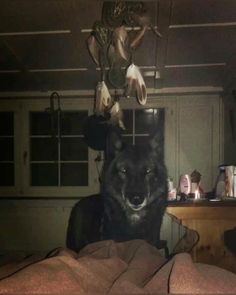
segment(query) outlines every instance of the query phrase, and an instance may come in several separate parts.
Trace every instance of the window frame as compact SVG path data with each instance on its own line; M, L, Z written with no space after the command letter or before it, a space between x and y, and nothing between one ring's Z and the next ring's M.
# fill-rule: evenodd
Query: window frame
M30 175L31 177L30 182L32 187L38 186L31 182L37 180L37 176L36 179L33 177L34 173L32 169L35 165L42 168L45 164L50 166L53 165L54 169L56 168L57 172L55 175L57 184L48 184L49 186L62 187L69 187L69 184L63 184L63 166L65 167L72 164L72 166L75 164L80 166L75 171L71 173L73 179L73 173L79 172L81 168L81 170L85 169L87 170L89 166L89 160L88 156L89 150L87 145L84 141L82 129L83 125L81 123L77 124L73 124L74 128L79 127L79 132L74 133L67 133L60 131L63 125L63 116L67 117L71 114L76 114L75 120L78 122L78 114L82 113L82 121L88 117L88 110L62 110L60 116L60 122L58 122L58 113L56 113L56 118L57 122L55 128L55 133L53 136L51 133L51 122L50 113L44 111L38 112L31 111L29 112L30 132L29 140L30 142L30 150L31 154L29 154L30 168ZM43 133L41 132L32 133L32 129L31 120L34 116L35 112L37 121L37 114L46 115L46 119L49 119L46 132ZM83 146L83 150L77 151L71 159L69 152L69 158L62 158L65 157L65 147L67 147L67 143L70 148L75 146L78 147L77 143L70 144L70 140L79 140L80 144ZM44 146L48 144L53 148L53 151L51 157L47 158L49 150L44 153L42 160L38 153L43 152ZM77 185L71 183L71 186L76 186L78 187L87 186L86 182L82 185L83 184L78 184L79 177L76 177L77 181ZM39 126L44 123L41 118L37 125ZM88 181L88 173L86 173L84 180ZM38 144L41 140L42 145L38 150ZM47 185L39 184L40 187L44 187ZM67 172L68 177L71 172ZM52 142L52 136L55 137ZM49 173L47 177L51 177ZM47 171L42 175L44 176ZM66 140L68 142L65 144ZM34 119L33 122L36 122ZM45 116L43 118L44 121ZM58 126L60 123L60 127Z
M48 97L36 97L32 98L20 98L8 100L0 99L0 107L1 111L14 111L14 119L15 136L14 140L15 172L15 187L0 187L0 199L1 197L52 198L85 197L94 194L99 193L100 184L99 183L99 175L98 170L102 169L102 163L96 163L95 160L100 152L89 148L88 160L89 162L89 185L85 187L79 186L54 187L46 186L30 186L30 136L29 115L31 111L43 111L51 105ZM173 132L177 127L175 121L174 109L176 106L171 99L164 97L159 98L155 97L150 97L145 106L139 105L135 98L121 99L120 103L121 109L129 109L133 110L147 108L165 108L165 154L172 155L165 159L168 162L175 162L176 158L176 153L168 151L174 143ZM94 98L90 97L84 98L71 98L63 97L60 102L61 106L61 110L69 111L84 110L88 111L89 115L93 114ZM55 103L55 108L58 106Z
M20 134L20 130L19 125L23 124L22 123L20 113L20 106L19 102L12 103L8 101L1 101L0 104L0 108L1 112L13 112L14 116L14 169L14 186L1 186L0 189L0 195L3 196L12 196L19 195L21 191L21 179L20 174L21 176L20 169L21 171L20 165L21 160L20 156L21 154L20 150L21 150L20 144L17 148L17 144L19 141L21 136Z
M99 189L98 177L95 172L96 172L94 159L96 158L96 152L89 148L88 151L88 186L64 186L59 187L47 186L31 186L30 183L30 116L30 112L37 111L43 111L49 107L49 100L38 100L35 102L28 103L24 110L25 125L24 128L24 138L27 138L24 142L24 149L27 153L26 169L24 169L25 173L24 178L24 186L23 190L25 196L56 197L80 197L89 195L97 193ZM60 103L62 111L75 111L84 110L88 111L88 115L92 115L93 105L88 99L61 99ZM55 104L55 109L57 106Z
M165 108L157 107L155 107L151 106L153 107L137 108L127 109L123 109L124 111L127 110L131 111L132 115L132 132L128 132L128 133L125 132L122 134L123 138L127 138L125 137L131 138L132 142L132 144L136 144L137 139L141 137L149 138L150 134L151 133L145 132L141 132L137 131L137 120L136 115L137 117L137 111L150 110L164 109L165 112ZM165 129L165 125L164 123L164 127ZM154 130L149 130L152 131Z

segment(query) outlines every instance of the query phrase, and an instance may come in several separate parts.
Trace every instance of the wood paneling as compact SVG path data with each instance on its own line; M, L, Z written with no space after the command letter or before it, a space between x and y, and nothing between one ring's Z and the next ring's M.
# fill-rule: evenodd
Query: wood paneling
M186 174L186 170L190 174L195 169L200 172L203 177L202 181L202 185L206 187L206 183L212 183L212 177L210 173L212 165L212 146L213 142L211 137L213 132L212 111L213 111L211 106L203 105L196 105L194 107L187 105L182 105L179 116L179 125L180 129L179 134L180 151L179 158L179 168L180 174Z
M9 32L32 31L51 30L55 30L66 29L67 22L65 17L69 17L75 10L71 9L70 4L71 1L66 1L62 0L56 1L46 1L36 0L32 1L26 0L20 0L22 1L14 0L10 1L6 0L1 0L1 6L0 15L1 23L0 32Z
M235 31L236 21L236 0L160 0L156 1L144 1L153 26L158 26L163 38L157 38L150 29L145 34L143 41L134 53L134 62L139 66L152 66L160 71L161 79L145 79L148 88L153 89L183 87L210 86L216 86L220 89L223 85L222 80L221 69L204 65L210 63L228 63L236 47L236 35ZM33 0L2 0L0 14L0 41L6 40L18 59L18 63L7 50L0 48L0 71L19 69L19 62L27 68L34 69L87 68L91 71L91 75L84 74L85 83L71 84L59 78L56 71L52 75L52 81L43 81L43 87L29 79L26 84L16 80L19 76L9 75L2 79L7 82L1 87L0 91L24 91L45 89L52 83L54 90L79 90L94 89L93 84L86 81L91 77L92 81L97 79L96 66L89 54L86 45L86 40L95 21L101 20L103 1L97 0ZM199 63L199 70L192 67L186 67L175 69L171 69L164 67L170 65L191 65ZM76 72L72 75L72 80L76 79ZM188 27L192 24L200 26ZM211 26L201 26L207 23ZM59 31L55 35L52 31ZM130 33L137 34L136 30ZM60 33L61 29L67 31ZM89 31L80 32L85 29ZM13 33L27 34L19 35ZM180 25L187 25L185 28ZM228 83L228 79L224 84Z
M235 26L230 26L228 27L207 27L193 28L171 29L169 33L169 43L168 47L166 64L170 65L173 64L194 64L227 62L229 57L233 54L236 47L236 35ZM225 54L227 51L227 55Z
M17 201L14 205L7 202L2 202L0 212L0 232L1 239L0 252L9 251L23 251L28 252L45 251L49 251L55 248L65 246L67 225L72 205L75 202L67 201L55 202L45 201L29 201L21 201L20 205Z
M174 5L173 8L173 13L172 17L171 24L194 24L199 23L228 22L232 22L236 21L236 17L235 13L236 9L236 4L235 0L177 0L173 0Z
M193 248L192 252L192 256L195 262L199 262L203 263L216 265L234 272L236 272L236 259L230 251L225 247L223 237L225 229L226 230L234 228L236 225L236 206L228 207L230 206L224 207L212 207L205 206L197 207L186 207L184 205L179 207L168 207L167 212L175 216L181 220L182 224L188 227L188 228L196 230L198 233L200 238L198 244Z
M30 36L29 35L23 36L19 36L9 37L5 38L11 48L15 48L15 50L19 57L28 69L32 68L37 69L41 68L45 69L56 68L75 68L79 67L84 66L83 62L79 63L80 59L76 48L71 38L70 34L57 34L53 35L44 35L36 36L38 35ZM83 43L84 51L86 50L85 39Z
M185 87L190 85L195 86L206 86L213 85L217 86L221 83L221 79L223 75L225 66L215 66L213 67L198 67L180 68L182 67L174 68L165 68L164 74L163 77L163 86L166 87Z

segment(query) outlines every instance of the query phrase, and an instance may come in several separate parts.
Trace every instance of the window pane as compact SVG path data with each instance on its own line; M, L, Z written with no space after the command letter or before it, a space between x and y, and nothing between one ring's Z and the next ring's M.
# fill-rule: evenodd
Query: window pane
M31 161L53 161L58 159L58 144L57 146L58 141L57 138L53 138L49 137L51 138L31 138Z
M135 145L138 144L143 144L141 145L146 144L149 142L150 137L148 136L135 136Z
M164 108L160 108L156 109L150 109L136 110L135 113L135 133L138 134L143 134L148 133L148 134L152 133L154 129L158 126L158 128L163 128L164 124Z
M14 137L14 113L12 112L0 112L0 161L14 161L14 140L13 135ZM14 186L15 179L14 170L14 163L0 163L0 186ZM4 136L13 136L11 137L6 137Z
M0 163L0 186L14 186L14 164L12 163Z
M61 135L82 135L82 131L84 122L87 118L88 116L88 112L86 111L79 111L77 112L63 112L61 115Z
M56 135L57 133L57 116L56 112L52 117L50 113L46 112L31 112L30 115L30 121L31 131L31 135Z
M88 160L88 148L87 146L82 138L61 138L61 160L67 161L78 160Z
M14 139L12 138L0 138L0 161L13 161L14 159Z
M43 164L31 164L31 185L34 186L57 186L58 184L58 165L56 164L47 164L41 163Z
M86 163L65 163L61 164L61 185L66 186L87 186L88 184L88 164Z
M54 128L56 136L58 131L57 124L57 117L56 115L53 122L50 114L46 112L34 112L30 113L31 133L30 139L31 147L31 185L36 186L88 186L88 147L84 141L83 134L83 125L88 116L88 111L63 111L60 115L60 130L61 137L58 142L58 137L51 137L51 130ZM85 163L73 163L73 161L85 161ZM60 161L70 161L70 163L60 163ZM62 167L60 171L58 171L58 167ZM52 161L55 163L46 163ZM51 123L55 123L53 127ZM32 161L38 161L36 163Z
M0 136L7 136L14 135L14 113L12 112L0 112Z
M135 125L136 133L141 133L141 134L145 133L149 133L149 131L154 123L154 110L152 109L145 109L143 110L137 110L135 113Z
M133 130L133 111L131 110L123 110L123 121L126 128L127 129L123 132L125 133L132 134Z
M131 136L123 136L122 139L123 142L129 145L132 145L133 143L133 137Z

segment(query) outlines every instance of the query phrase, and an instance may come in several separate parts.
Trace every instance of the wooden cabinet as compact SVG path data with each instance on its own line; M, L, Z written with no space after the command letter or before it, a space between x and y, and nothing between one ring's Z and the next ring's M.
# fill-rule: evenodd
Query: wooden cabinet
M177 205L168 205L167 212L178 218L184 226L197 231L199 235L199 241L193 249L191 254L194 261L203 263L216 265L236 273L236 257L228 250L224 244L224 231L236 227L236 202L230 202L228 201L215 203L207 201L199 201L201 202L196 202Z

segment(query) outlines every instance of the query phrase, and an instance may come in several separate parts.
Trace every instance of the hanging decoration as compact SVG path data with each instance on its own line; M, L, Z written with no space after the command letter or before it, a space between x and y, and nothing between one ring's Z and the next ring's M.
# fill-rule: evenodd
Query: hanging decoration
M101 78L97 85L96 90L94 113L97 116L105 118L109 123L117 125L124 130L125 128L122 118L122 111L119 103L120 97L117 93L117 89L124 89L123 96L128 97L135 95L139 104L145 105L147 101L147 95L146 86L139 67L133 63L133 56L136 50L141 43L147 29L151 29L157 37L162 37L157 28L152 26L144 3L140 1L131 1L118 0L114 1L104 1L103 3L101 20L94 21L93 29L87 41L88 50L95 64L100 67L101 73ZM128 32L127 27L133 28L136 27L140 28L132 38ZM115 97L111 96L107 87L107 83L111 84L115 89Z
M112 98L111 97L108 89L104 81L99 81L96 88L96 97L94 113L97 115L100 115L105 116L106 111L107 111L110 106L112 102Z
M56 138L56 136L58 136L58 140L60 140L60 131L59 124L61 116L62 111L61 110L60 101L60 97L58 93L56 92L52 92L50 96L50 107L45 109L45 111L49 113L50 115L51 134L52 138ZM55 100L57 104L57 107L55 107ZM56 127L57 126L59 127Z
M137 94L136 95L138 101L141 105L145 105L147 100L147 95L145 83L140 71L139 68L132 63L128 68L127 70L126 77L127 85L126 92L126 96L129 97L133 91Z

